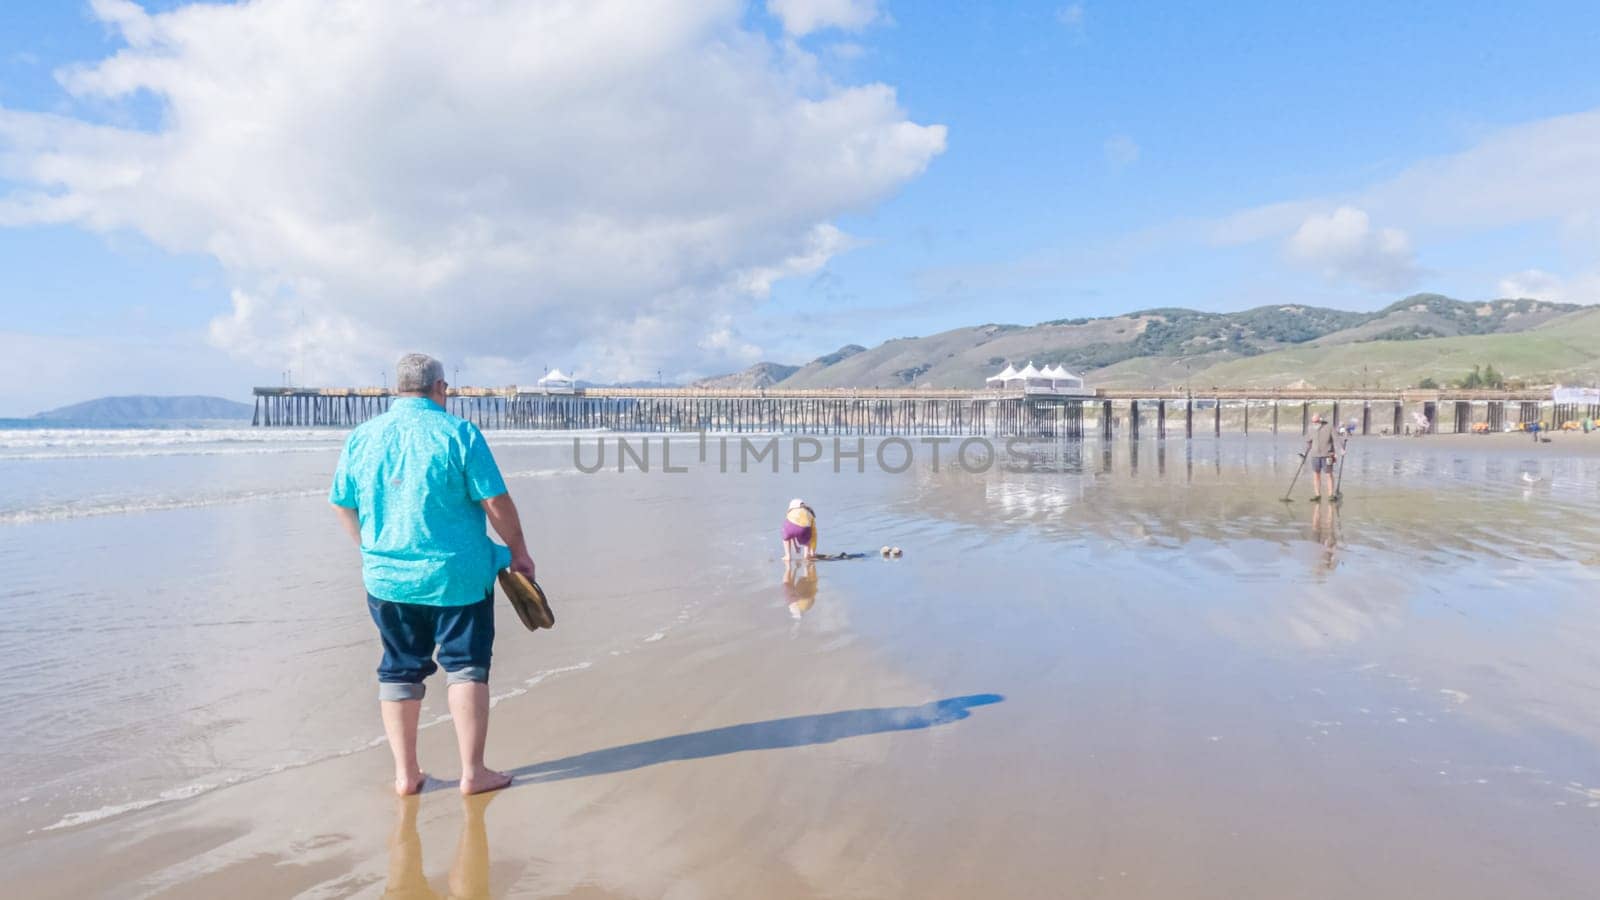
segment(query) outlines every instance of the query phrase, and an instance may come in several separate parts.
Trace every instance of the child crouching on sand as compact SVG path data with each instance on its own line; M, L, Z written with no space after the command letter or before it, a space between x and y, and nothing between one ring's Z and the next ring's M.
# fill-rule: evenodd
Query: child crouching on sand
M814 511L799 497L790 501L782 529L782 536L784 548L784 560L789 560L796 555L802 555L801 550L805 559L815 559L818 533Z

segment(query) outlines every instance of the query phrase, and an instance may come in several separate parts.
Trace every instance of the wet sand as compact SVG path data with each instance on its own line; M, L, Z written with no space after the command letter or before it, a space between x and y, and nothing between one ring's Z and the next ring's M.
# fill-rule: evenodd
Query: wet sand
M1084 444L1062 459L1041 451L1035 472L753 475L612 475L513 482L560 619L556 631L527 635L503 607L496 671L541 672L523 693L498 682L488 761L518 774L511 790L467 801L453 791L454 743L448 723L423 730L423 762L445 782L413 801L387 795L387 750L362 749L155 806L0 842L0 863L16 896L1038 897L1587 897L1600 875L1600 617L1594 610L1600 465L1580 438L1543 446L1467 436L1363 441L1350 459L1342 507L1279 499L1293 472L1292 440ZM905 559L823 563L786 584L774 524L792 493L818 507L826 551L905 547ZM305 577L345 590L354 577L333 555ZM315 712L256 724L256 735L297 733ZM324 685L368 711L369 682ZM344 653L370 667L375 648L356 640ZM311 683L293 682L299 704L312 704Z

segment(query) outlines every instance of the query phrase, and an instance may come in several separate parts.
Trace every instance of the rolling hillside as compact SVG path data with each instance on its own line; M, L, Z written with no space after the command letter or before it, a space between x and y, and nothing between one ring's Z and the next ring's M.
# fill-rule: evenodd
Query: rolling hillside
M1462 377L1475 365L1492 364L1509 378L1535 383L1590 381L1600 373L1600 308L1522 299L1469 303L1434 294L1418 294L1370 314L1288 304L1230 313L1211 313L1179 308L1158 308L1109 317L1049 321L1032 326L993 324L961 328L924 337L894 339L869 349L852 344L767 383L784 387L975 387L1008 362L1064 365L1095 383L1109 386L1232 385L1282 386L1303 383L1320 386L1409 385L1428 377L1444 383ZM724 379L765 380L785 367L763 364Z
M794 374L801 367L766 362L756 364L741 372L699 380L689 385L690 387L714 389L735 389L744 390L764 388L772 386Z
M167 425L227 421L248 421L253 413L250 405L220 398L204 396L122 396L101 398L35 414L34 419L77 425L110 426Z
M1533 329L1505 333L1397 341L1390 340L1317 344L1219 364L1195 374L1196 384L1277 387L1300 380L1322 387L1413 386L1426 377L1445 384L1460 379L1475 365L1491 364L1510 381L1531 384L1589 384L1600 380L1600 309L1589 309L1557 317Z

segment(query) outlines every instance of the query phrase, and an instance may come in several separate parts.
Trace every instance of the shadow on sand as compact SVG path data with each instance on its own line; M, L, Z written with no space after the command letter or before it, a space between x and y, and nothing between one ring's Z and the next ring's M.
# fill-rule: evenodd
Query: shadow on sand
M968 718L972 707L999 703L1005 698L998 694L977 694L934 701L920 706L859 709L742 724L603 749L511 770L517 785L616 773L673 761L704 758L750 751L776 749L828 743L842 739L879 733L923 729Z

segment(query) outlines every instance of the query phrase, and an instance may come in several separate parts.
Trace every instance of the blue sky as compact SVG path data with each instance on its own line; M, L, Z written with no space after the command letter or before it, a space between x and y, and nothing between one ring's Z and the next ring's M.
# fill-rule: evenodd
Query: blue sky
M663 0L629 27L541 18L538 4L506 4L493 23L367 20L352 0L336 28L394 29L378 53L352 33L273 42L265 32L328 23L299 0L268 0L205 18L177 2L13 2L0 7L0 199L4 375L52 383L40 396L0 400L0 416L111 392L241 393L298 365L297 380L365 380L396 347L434 346L478 382L529 380L551 364L602 377L709 374L763 358L796 363L836 347L990 321L1027 322L1169 305L1225 310L1289 301L1368 310L1423 289L1475 300L1512 292L1585 303L1600 300L1600 3L919 3L828 0L684 4ZM372 66L401 85L426 48L404 53L407 27L467 46L526 23L538 58L538 36L623 56L615 83L551 66L484 71L470 53L432 58L431 69L454 111L486 95L481 117L451 111L438 127L365 83ZM553 143L595 163L508 163L481 150L503 133L520 161ZM371 118L370 142L317 143L315 123ZM727 127L728 160L675 159L676 149ZM364 62L296 83L300 49ZM670 119L620 142L607 119ZM214 136L282 132L277 151ZM778 142L757 127L768 116L797 124ZM841 114L807 132L818 99ZM144 173L134 189L105 186L131 167ZM300 173L324 188L290 203ZM84 123L112 127L114 141L71 131ZM207 50L230 47L244 79ZM101 65L120 52L136 58L127 71ZM447 202L416 174L437 171ZM208 189L179 197L187 172ZM549 240L549 256L518 250Z
M1063 264L1053 272L1027 266L1177 219L1215 217L1255 205L1358 191L1427 158L1459 152L1497 128L1600 107L1600 4L1232 3L1226 5L1122 2L1080 5L1064 25L1059 4L937 4L894 11L896 25L873 32L857 74L896 85L913 118L950 125L949 148L911 188L851 227L883 241L881 252L844 255L829 267L850 293L894 305L922 301L926 311L873 337L934 330L982 320L1028 322L1170 304L1224 310L1289 300L1360 309L1385 305L1410 290L1435 290L1470 299L1495 296L1500 278L1513 271L1592 265L1595 258L1566 260L1553 222L1417 241L1418 261L1432 272L1409 286L1377 290L1329 281L1281 264L1276 247L1165 247L1122 265ZM1105 143L1120 136L1138 146L1137 160L1122 165L1108 158ZM974 267L996 283L963 278Z

